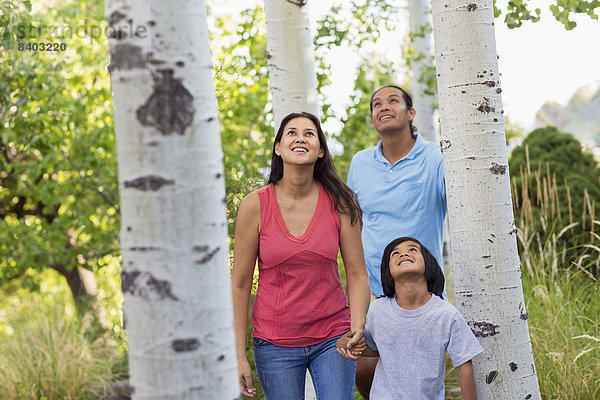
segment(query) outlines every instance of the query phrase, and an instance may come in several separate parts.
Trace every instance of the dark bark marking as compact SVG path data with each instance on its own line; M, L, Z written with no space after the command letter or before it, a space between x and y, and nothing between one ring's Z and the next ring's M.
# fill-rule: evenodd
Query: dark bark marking
M491 106L490 107L490 103L489 98L485 97L484 97L482 102L481 103L478 107L477 110L481 112L486 113L495 112L495 108Z
M483 84L489 87L494 87L496 86L496 82L491 80L487 80L489 81L485 81Z
M212 122L214 119L214 117L210 117L206 119L205 122Z
M152 147L157 147L161 144L160 143L159 141L152 141L147 143L147 146Z
M132 227L131 226L127 226L126 229L129 233L132 229Z
M165 179L161 177L151 175L148 176L137 178L131 181L125 181L124 184L125 188L131 188L136 189L142 191L158 191L162 187L166 185L174 185L174 180Z
M517 228L513 228L510 232L509 230L509 235L515 234L518 233L518 229Z
M178 61L177 63L176 61L176 65L179 67L182 67L186 64L182 61Z
M507 169L507 165L501 165L493 162L492 165L493 166L489 169L493 174L498 175L503 175L505 174Z
M470 291L463 291L455 293L460 296L463 296L469 298L473 296L472 292Z
M227 200L225 196L222 200L222 203L225 204L227 203Z
M215 248L216 249L210 250L208 246L195 246L192 250L202 253L206 253L203 257L195 262L197 264L203 264L207 262L212 259L215 254L220 250L220 246Z
M498 371L497 370L493 370L488 374L486 376L486 383L489 384L493 382L498 375Z
M487 239L490 243L494 243L495 242L491 239L489 238Z
M216 180L217 179L221 178L222 174L221 173L217 173L215 176Z
M467 160L474 160L477 158L472 156L470 157L466 157Z
M220 362L224 360L225 359L225 355L221 355L218 357L218 361L220 361Z
M186 128L191 125L194 116L193 97L181 82L181 80L173 78L174 72L171 68L157 71L162 75L159 77L154 75L154 91L143 106L137 109L136 114L139 121L145 126L152 126L156 128L164 135L169 135L176 133L183 135Z
M485 265L485 268L488 269L494 266L492 265Z
M151 19L148 23L151 27L156 25L156 22L152 20Z
M300 7L306 5L308 0L286 0L290 3L296 5Z
M494 118L493 120L494 122L498 122L498 118Z
M123 293L128 293L134 296L139 297L146 301L170 299L176 301L180 300L171 292L171 283L167 281L157 279L149 273L137 271L127 272L123 271L121 274L121 286Z
M442 153L446 150L451 147L451 142L448 140L441 140L440 143L440 148Z
M468 321L467 323L473 333L477 337L483 337L494 336L500 333L496 330L499 326L488 322Z
M150 63L153 65L159 65L164 64L167 62L163 60L154 59L154 58L150 60Z
M146 60L142 54L142 47L129 44L118 44L111 48L110 57L110 63L107 70L111 73L116 69L123 70L129 70L137 68L144 68L146 64Z
M489 255L485 255L487 256L482 256L483 259L488 259L492 257Z
M189 352L197 350L200 346L200 342L195 338L191 338L189 339L179 339L173 340L171 344L174 351L177 352Z
M118 23L121 20L126 17L126 15L118 11L114 11L109 17L108 20L108 24L111 25Z
M529 394L525 397L526 400L531 398L532 396L533 395Z
M517 288L519 286L510 286L508 287L503 287L498 290L508 290Z
M522 311L520 315L520 319L524 320L524 321L528 320L528 313Z
M496 90L496 91L498 94L502 93L502 89L498 87Z
M513 362L512 362L510 363L509 364L509 365L511 369L511 371L515 372L518 368L517 364Z
M133 251L139 251L143 252L147 251L160 250L160 248L151 246L145 247L147 246L140 246L138 247L132 247L128 248L128 250ZM132 262L129 264L133 264Z
M272 56L267 50L266 52L266 59L268 60L272 58Z

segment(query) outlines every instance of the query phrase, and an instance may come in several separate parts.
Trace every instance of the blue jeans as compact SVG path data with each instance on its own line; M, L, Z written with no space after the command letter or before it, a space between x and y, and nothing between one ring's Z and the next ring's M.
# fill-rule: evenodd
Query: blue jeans
M310 372L318 400L352 400L354 395L354 384L356 363L342 358L335 349L336 340L341 336L337 336L314 345L303 347L284 347L275 345L263 339L254 338L254 355L256 369L266 400L304 400L305 392L305 377L307 367Z

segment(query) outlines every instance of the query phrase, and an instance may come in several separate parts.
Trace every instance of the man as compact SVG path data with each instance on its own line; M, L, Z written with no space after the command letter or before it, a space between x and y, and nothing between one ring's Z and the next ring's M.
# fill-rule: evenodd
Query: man
M363 213L362 243L373 297L383 296L380 274L381 257L386 245L395 238L405 236L414 237L430 250L440 265L442 265L443 233L443 223L446 213L446 198L442 155L438 144L424 141L415 131L412 122L416 113L412 105L412 100L407 92L398 86L390 85L379 88L372 96L370 104L372 126L379 133L381 141L374 147L360 151L353 157L348 176L348 185L356 194ZM360 358L357 363L356 378L357 389L367 400L378 358Z

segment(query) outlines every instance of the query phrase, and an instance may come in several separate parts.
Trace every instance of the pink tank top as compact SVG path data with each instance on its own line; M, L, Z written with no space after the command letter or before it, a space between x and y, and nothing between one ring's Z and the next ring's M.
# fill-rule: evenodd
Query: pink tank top
M318 202L315 213L305 233L300 237L295 237L288 232L279 209L273 185L269 184L257 191L260 203L260 224L258 262L259 268L258 290L252 307L251 318L254 328L253 336L281 346L296 347L312 345L350 330L350 309L339 278L337 261L340 227L339 216L332 201L324 188L320 186Z

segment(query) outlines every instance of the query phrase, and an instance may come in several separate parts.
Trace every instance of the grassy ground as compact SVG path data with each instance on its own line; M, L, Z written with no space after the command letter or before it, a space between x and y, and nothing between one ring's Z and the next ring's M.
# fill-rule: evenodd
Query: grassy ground
M23 291L13 294L0 293L0 399L37 400L66 400L70 399L85 400L92 386L115 379L114 365L121 359L125 345L121 328L117 325L111 341L89 337L85 322L78 321L66 285L47 276L39 292L34 294ZM569 264L564 257L565 251L560 246L560 234L552 236L521 251L523 270L522 281L529 319L528 321L542 398L552 400L594 400L600 398L600 284L589 271L600 262L600 235L591 232L589 242L581 246L580 255L576 263ZM109 314L121 314L114 303L119 303L111 293L119 288L116 281L107 286L99 280L100 296L106 297L105 307ZM456 373L447 359L446 378L446 399L461 398ZM248 357L250 364L254 365L250 327L248 338ZM256 373L253 377L258 393L255 399L264 399ZM119 272L109 270L106 279L115 279ZM536 243L528 239L521 237L521 243ZM447 280L452 281L452 272L446 271ZM448 298L452 301L451 284L448 288ZM361 396L356 392L355 399L362 400ZM115 316L116 325L121 316Z

